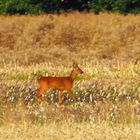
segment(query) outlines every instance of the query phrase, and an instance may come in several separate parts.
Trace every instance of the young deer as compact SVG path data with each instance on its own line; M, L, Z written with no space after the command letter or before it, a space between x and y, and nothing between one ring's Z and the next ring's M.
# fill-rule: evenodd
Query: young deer
M40 86L39 90L38 88L36 94L38 97L41 96L47 91L52 88L57 89L55 90L59 90L58 95L58 102L61 103L62 101L61 94L62 96L62 91L66 90L68 93L71 99L75 100L74 101L76 100L74 94L73 96L72 88L74 80L78 74L82 74L83 72L78 66L76 63L73 63L73 69L70 74L69 76L65 77L40 77L38 80L38 82Z

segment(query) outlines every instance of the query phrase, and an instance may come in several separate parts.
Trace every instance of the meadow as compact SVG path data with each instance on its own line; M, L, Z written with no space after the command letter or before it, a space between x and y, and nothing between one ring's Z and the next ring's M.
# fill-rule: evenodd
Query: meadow
M140 135L140 59L140 15L129 15L125 16L117 14L103 13L99 15L95 15L91 13L80 13L74 12L57 15L23 16L0 16L0 139L61 139L91 139L100 140L104 139L117 140L121 139L124 140L139 139ZM62 105L58 104L57 93L53 89L47 92L42 98L38 98L32 95L38 87L37 78L40 76L65 76L69 75L72 69L73 60L77 62L84 73L76 78L73 87L73 91L77 100L75 103L71 101L66 92L64 90L64 99Z

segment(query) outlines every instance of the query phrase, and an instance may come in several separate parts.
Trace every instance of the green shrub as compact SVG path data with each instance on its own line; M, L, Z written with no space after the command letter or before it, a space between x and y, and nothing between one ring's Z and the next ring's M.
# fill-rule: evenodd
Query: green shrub
M98 14L99 12L103 11L110 11L122 13L126 14L129 13L133 13L135 14L140 13L140 0L0 0L0 14L29 14L48 13L54 13L62 11L73 10L80 10L78 11L90 10Z
M113 5L113 11L116 11L122 13L126 13L124 14L129 13L134 13L135 14L140 13L140 1L138 0L116 0Z
M51 13L55 12L54 13L61 11L59 10L62 10L61 5L61 0L42 0L41 3L41 10L44 12Z
M112 9L113 0L91 0L91 3L90 1L89 6L91 10L92 11L98 14L100 11L111 11Z
M91 0L63 0L61 3L62 9L65 10L69 10L69 9L73 10L77 10L81 11L84 10L88 10L89 9L88 2Z
M27 13L33 14L38 13L40 6L39 8L39 3L38 5L34 3L30 0L23 0L25 1L21 0L2 0L4 1L0 3L0 13L3 14L17 14L15 13L22 14L29 14Z
M91 0L89 4L90 9L94 12L97 13L101 12L102 11L110 11L117 12L125 14L129 13L133 13L135 14L140 13L140 0Z

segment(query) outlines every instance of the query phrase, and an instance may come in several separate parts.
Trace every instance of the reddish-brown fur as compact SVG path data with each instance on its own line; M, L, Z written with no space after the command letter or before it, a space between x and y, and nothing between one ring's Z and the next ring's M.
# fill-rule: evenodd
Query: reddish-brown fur
M38 82L40 86L39 90L38 88L37 90L37 94L36 94L38 97L43 95L45 92L46 91L47 91L52 88L59 90L58 99L60 104L62 101L61 97L62 91L67 90L69 94L69 95L75 102L75 97L72 92L72 88L74 80L78 74L84 73L83 72L78 66L75 62L73 65L73 70L72 70L70 75L66 77L40 77L42 78L38 79Z

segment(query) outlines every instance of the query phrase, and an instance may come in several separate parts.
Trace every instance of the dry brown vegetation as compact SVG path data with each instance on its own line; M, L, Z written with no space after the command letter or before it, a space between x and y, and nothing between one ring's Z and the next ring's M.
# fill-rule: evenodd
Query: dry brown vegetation
M140 126L138 125L131 125L126 127L122 125L112 126L105 123L96 124L84 123L73 123L63 122L62 124L56 123L49 124L44 126L39 126L41 127L34 125L25 123L21 125L22 124L13 125L15 124L10 124L1 128L0 129L0 138L4 140L7 139L7 140L12 139L19 140L23 139L35 140L40 140L44 139L49 140L57 140L55 139L62 140L82 140L80 139L88 140L92 140L90 139L97 140L139 140L140 132Z
M116 140L121 139L139 139L140 135L140 82L139 78L140 74L140 62L138 61L140 57L140 15L135 16L133 15L124 16L115 14L105 14L95 15L91 13L69 13L71 14L51 15L29 16L12 16L0 17L0 103L0 139L86 139L93 139L97 140L108 139L112 139ZM32 99L30 97L38 86L36 79L39 75L64 76L69 75L72 68L72 60L79 62L84 74L76 78L73 88L73 91L77 99L75 104L69 98L65 92L62 105L58 105L57 95L55 90L50 90L40 99L33 96Z
M94 59L106 59L113 60L111 59L123 60L127 61L139 56L140 48L140 15L135 16L131 15L125 16L114 14L105 14L95 15L91 13L89 14L73 13L71 14L53 15L31 16L14 16L0 17L0 64L4 63L15 63L22 64L26 65L34 63L48 62L52 62L56 64L66 64L70 63L71 58L81 61L88 58L91 60Z

